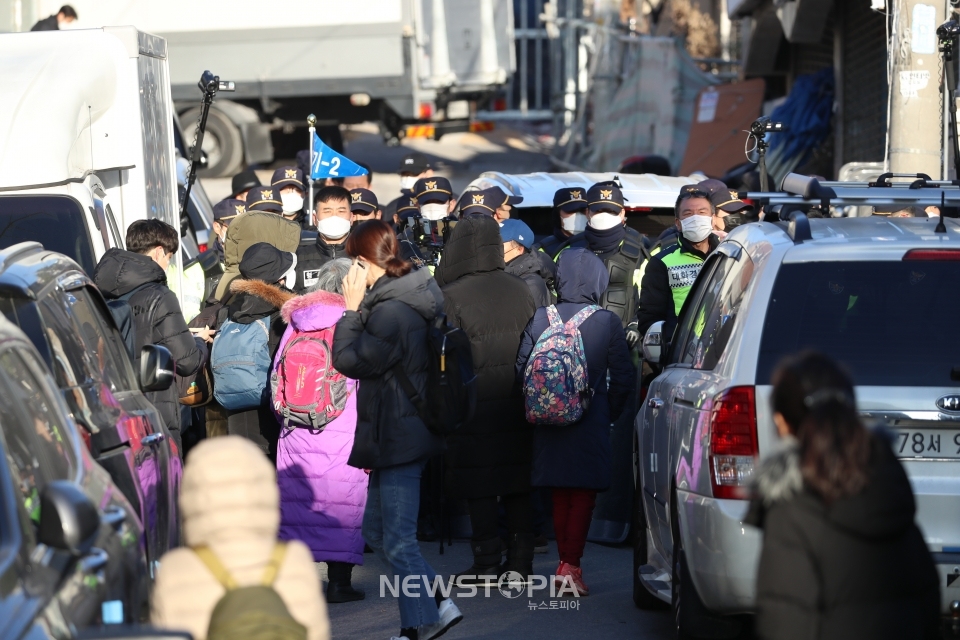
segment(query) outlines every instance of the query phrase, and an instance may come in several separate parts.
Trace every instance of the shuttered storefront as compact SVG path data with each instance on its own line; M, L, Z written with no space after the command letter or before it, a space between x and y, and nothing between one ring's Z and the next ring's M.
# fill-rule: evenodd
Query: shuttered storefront
M834 4L838 14L838 22L842 35L841 43L842 85L842 157L837 165L857 161L883 161L884 155L888 100L886 61L885 15L871 10L869 0L837 0Z

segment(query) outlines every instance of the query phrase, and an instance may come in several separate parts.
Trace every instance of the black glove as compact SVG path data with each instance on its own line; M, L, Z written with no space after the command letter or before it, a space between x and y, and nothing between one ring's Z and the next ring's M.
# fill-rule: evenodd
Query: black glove
M630 323L626 328L626 341L629 348L634 348L640 340L640 334L638 330L638 323Z

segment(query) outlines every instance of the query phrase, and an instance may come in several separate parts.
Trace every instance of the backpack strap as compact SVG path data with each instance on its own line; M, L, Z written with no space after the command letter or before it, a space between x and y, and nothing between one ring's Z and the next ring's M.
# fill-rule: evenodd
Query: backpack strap
M278 575L279 570L282 565L287 549L286 543L281 542L277 542L274 547L269 561L265 569L261 584L267 587L272 587Z
M402 367L402 362L398 362L392 369L394 376L403 390L417 410L417 413L423 421L426 414L427 416L426 406L424 401Z
M579 329L580 325L597 311L601 308L595 305L589 305L582 309L569 320L565 325L565 330L572 332Z
M551 327L564 324L555 305L551 305L546 307L546 311L549 323Z
M235 580L208 546L199 546L192 549L195 554L201 561L220 584L228 591L234 590L239 586Z

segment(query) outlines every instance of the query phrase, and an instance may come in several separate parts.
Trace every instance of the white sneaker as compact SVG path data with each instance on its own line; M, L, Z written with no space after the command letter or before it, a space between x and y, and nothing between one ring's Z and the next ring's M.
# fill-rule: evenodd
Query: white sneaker
M432 640L441 636L463 619L462 614L451 598L448 598L441 601L438 607L439 619L437 623L420 626L419 633L420 640Z

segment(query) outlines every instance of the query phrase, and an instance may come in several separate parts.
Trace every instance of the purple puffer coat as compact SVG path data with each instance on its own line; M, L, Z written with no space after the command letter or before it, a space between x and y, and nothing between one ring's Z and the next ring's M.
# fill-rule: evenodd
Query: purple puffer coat
M364 471L347 465L347 460L353 446L357 420L356 397L356 382L350 381L350 393L344 412L320 432L305 428L283 429L278 445L277 472L281 502L280 539L298 539L307 544L317 562L336 561L362 565L364 542L361 535L361 526L367 495L368 476ZM334 326L344 312L344 301L340 295L318 291L289 300L282 308L281 314L288 325L279 346L274 368L294 330L313 331Z

